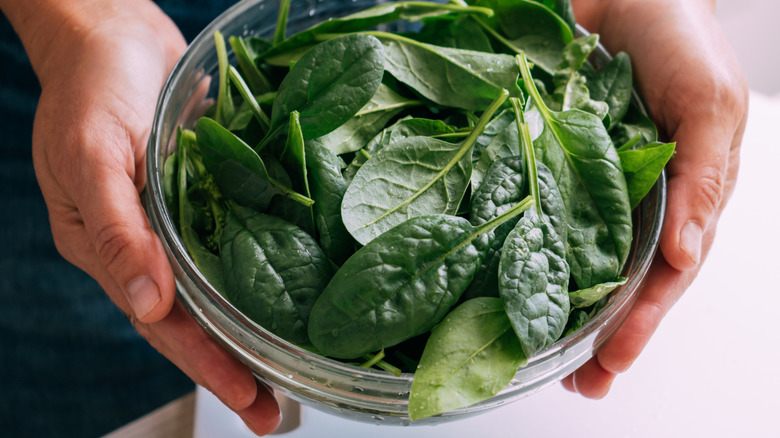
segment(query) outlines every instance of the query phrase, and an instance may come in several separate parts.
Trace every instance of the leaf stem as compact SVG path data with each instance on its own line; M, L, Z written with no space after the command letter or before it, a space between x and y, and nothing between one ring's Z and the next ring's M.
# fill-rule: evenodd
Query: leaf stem
M231 81L236 87L243 99L250 107L254 116L266 131L270 129L271 123L269 118L263 111L253 94L235 67L230 66L228 72Z
M528 209L536 203L531 196L528 196L500 215L481 225L476 228L478 235L494 229L507 222Z
M240 37L230 36L229 42L236 56L239 65L253 94L267 93L273 89L270 82L260 70L256 66L246 46L244 39Z
M520 100L516 98L510 98L516 117L516 123L518 128L520 141L525 155L526 168L528 171L529 190L534 200L536 213L541 217L542 213L538 180L538 173L536 163L535 152L528 124L524 120L523 110L520 105Z
M290 6L291 0L281 0L279 7L279 14L278 14L276 26L272 41L272 45L277 45L281 43L285 40L286 36L286 29L289 13Z
M525 53L522 52L516 56L517 63L520 70L523 81L523 84L526 90L531 97L544 118L548 120L551 119L551 114L549 109L544 102L533 80Z

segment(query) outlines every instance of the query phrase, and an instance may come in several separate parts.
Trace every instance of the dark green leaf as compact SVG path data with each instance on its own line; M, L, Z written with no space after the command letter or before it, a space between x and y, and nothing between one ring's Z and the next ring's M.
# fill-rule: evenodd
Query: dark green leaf
M387 71L397 79L428 99L440 105L476 111L481 111L486 107L505 90L509 90L510 95L516 96L522 94L517 85L518 69L513 57L507 55L493 54L441 47L422 43L390 33L371 32L381 40L385 48Z
M230 210L220 246L222 263L227 287L225 296L245 315L276 335L295 343L304 344L308 343L307 328L311 308L331 277L330 263L310 236L298 227L276 217L262 214L240 207Z
M271 120L274 127L278 127L287 122L290 113L297 110L300 114L300 121L304 139L314 138L327 134L340 126L354 116L374 95L381 82L384 71L384 58L382 46L376 38L362 34L352 34L321 43L304 55L295 65L281 83L274 102Z
M309 325L309 336L314 346L325 355L340 358L354 358L395 344L430 330L449 310L469 284L479 263L480 255L473 240L483 238L466 220L455 216L438 215L415 217L375 238L349 258L335 275L313 308Z
M548 166L555 178L565 204L567 213L566 221L570 231L568 235L569 261L573 275L578 287L585 288L617 278L628 256L633 236L631 210L626 182L617 152L601 120L592 114L577 110L554 112L547 108L535 87L524 58L521 62L524 82L543 121L544 131L535 144L537 159Z
M290 52L305 53L312 45L317 43L317 35L338 34L357 32L371 29L381 24L401 20L412 22L419 21L425 18L455 13L490 15L491 11L483 8L473 7L464 7L460 5L418 1L401 1L378 5L344 17L330 19L294 35L280 44L275 45L260 55L261 58L277 65L288 65L289 56L283 56Z
M455 214L468 186L472 168L471 152L476 139L492 116L508 97L505 91L484 112L479 124L463 142L452 143L427 137L410 137L384 148L361 166L348 188L342 204L342 216L345 226L358 242L365 244L384 232L412 217L431 214Z
M531 209L518 223L506 239L502 252L499 270L499 293L503 301L513 328L519 339L526 357L531 357L557 340L565 328L570 308L567 291L570 273L566 260L565 247L549 221L543 216L537 216Z
M573 40L572 30L567 23L547 7L534 1L516 0L480 0L476 4L494 9L495 13L492 19L484 20L486 28L492 30L494 36L516 53L524 52L533 63L551 74L561 59L561 53L566 44Z
M589 80L588 83L591 98L598 101L605 101L609 107L609 124L608 129L612 129L616 124L622 121L628 111L632 95L632 70L630 58L625 52L619 52L597 75L593 80Z
M341 173L341 160L327 149L318 144L316 140L306 141L306 149L308 172L312 198L315 202L314 207L315 221L319 242L323 250L330 260L340 266L353 252L354 240L345 227L341 217L341 203L348 186Z

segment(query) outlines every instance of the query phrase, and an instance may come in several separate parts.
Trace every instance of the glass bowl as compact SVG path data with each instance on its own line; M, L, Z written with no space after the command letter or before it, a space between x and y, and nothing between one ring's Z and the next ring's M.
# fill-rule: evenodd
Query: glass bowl
M408 397L413 374L395 376L383 371L358 367L317 355L289 343L265 330L239 312L209 284L195 266L177 232L163 198L162 181L164 159L175 149L177 125L192 126L208 101L216 95L216 81L209 79L218 75L218 63L212 35L217 29L226 36L271 35L275 26L278 1L251 0L238 3L218 17L195 39L173 70L160 96L150 137L147 158L148 184L143 196L152 227L161 238L175 275L178 298L203 328L228 351L250 368L257 377L285 395L305 405L346 418L366 422L397 425L428 425L460 419L487 411L528 396L559 381L585 363L621 325L634 304L657 247L665 208L665 180L663 176L634 213L634 244L625 272L630 281L612 294L608 305L578 331L560 340L530 360L526 367L519 369L510 384L496 396L472 406L410 423L408 416ZM330 17L342 16L379 3L374 0L292 0L288 33L299 31ZM600 46L592 59L597 68L611 57Z

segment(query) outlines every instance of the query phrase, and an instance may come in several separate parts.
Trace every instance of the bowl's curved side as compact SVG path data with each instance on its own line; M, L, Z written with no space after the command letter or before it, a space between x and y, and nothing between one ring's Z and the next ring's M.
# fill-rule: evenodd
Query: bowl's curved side
M384 372L351 365L317 355L280 339L242 315L206 281L195 266L178 234L163 197L162 180L164 161L175 148L177 126L192 126L210 97L216 94L211 79L217 73L217 60L213 45L213 34L217 29L225 35L269 35L274 28L278 4L264 0L238 2L204 29L174 68L161 93L149 141L147 160L147 188L143 196L152 228L160 236L174 272L179 300L211 337L247 366L260 378L288 396L308 406L350 419L382 424L409 424L407 405L412 375L394 376ZM416 425L435 424L478 414L532 394L559 381L585 363L624 321L635 301L643 279L653 259L658 242L665 209L666 186L663 176L635 212L635 232L634 247L627 266L628 283L613 294L610 303L579 331L561 340L542 352L517 373L509 386L494 397L476 405L412 423ZM322 0L293 0L290 31L303 29L328 17L344 15L377 3L372 0L345 2ZM597 59L606 60L610 55L599 45ZM642 106L637 95L634 102Z

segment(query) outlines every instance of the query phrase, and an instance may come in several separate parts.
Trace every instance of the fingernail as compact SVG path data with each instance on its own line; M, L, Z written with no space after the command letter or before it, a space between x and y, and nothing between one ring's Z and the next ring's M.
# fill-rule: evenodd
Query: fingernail
M127 286L127 292L130 303L137 318L142 318L148 314L161 300L161 296L157 284L148 276L140 276L131 280Z
M684 226L681 232L680 239L680 247L693 262L693 263L698 264L700 260L703 232L700 226L694 221L689 221Z

